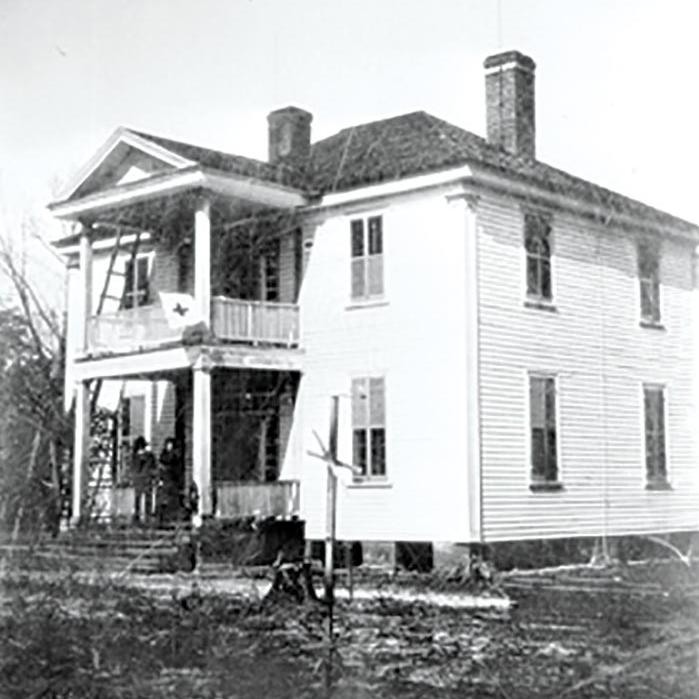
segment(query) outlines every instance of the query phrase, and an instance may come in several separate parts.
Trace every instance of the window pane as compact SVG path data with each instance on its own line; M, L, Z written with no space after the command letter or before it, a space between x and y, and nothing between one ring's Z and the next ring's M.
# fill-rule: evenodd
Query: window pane
M555 380L552 378L545 378L545 395L546 425L555 429L556 421L556 410L555 401L556 397L555 388Z
M538 377L530 377L530 421L532 428L543 428L545 424L544 386L545 379Z
M532 477L542 479L545 477L546 450L545 443L545 429L532 426L531 433L531 459Z
M368 424L368 411L369 397L367 387L367 380L362 378L352 380L352 422L354 427L366 427Z
M527 255L527 294L535 296L539 296L541 292L539 284L539 262L538 258Z
M374 426L381 426L385 425L385 399L384 378L371 378L369 381L369 396L370 414L369 416L370 424Z
M556 438L556 433L555 429L549 429L546 434L547 434L546 448L547 452L546 457L546 469L545 476L546 480L553 481L557 481L557 461Z
M654 245L646 243L639 245L638 252L638 258L639 276L643 278L657 278L658 272L658 261L659 254L658 250Z
M362 476L367 474L367 431L363 429L358 429L353 431L353 465L359 468Z
M369 257L366 261L368 265L368 294L371 296L377 296L383 294L383 255L375 255Z
M378 476L382 476L386 474L386 459L385 436L385 428L373 428L370 430L371 440L371 475Z
M352 298L361 298L366 296L366 287L365 276L367 259L363 257L352 258L351 267L351 294Z
M552 298L551 287L551 271L549 259L543 259L540 263L540 294L542 298L549 300Z
M383 253L382 238L382 218L380 217L372 217L368 219L369 237L369 254L371 255Z
M351 221L351 257L359 257L364 255L364 222L360 219Z

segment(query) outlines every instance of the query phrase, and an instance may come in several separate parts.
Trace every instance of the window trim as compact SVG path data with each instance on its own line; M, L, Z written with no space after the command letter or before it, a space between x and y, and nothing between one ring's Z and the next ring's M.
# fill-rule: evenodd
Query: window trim
M556 286L555 282L556 258L556 237L554 229L554 217L550 211L526 207L522 209L522 221L521 234L522 258L523 302L525 307L539 310L550 311L556 311ZM549 228L548 240L549 244L549 267L550 299L539 295L529 293L528 284L528 269L527 230L527 217L536 217L545 221Z
M526 370L525 375L525 386L524 390L525 402L524 419L525 435L525 465L528 489L533 493L546 492L556 492L564 490L563 461L561 447L561 392L559 375L555 371L537 370ZM555 409L554 413L556 430L556 480L536 480L532 477L533 471L532 455L531 418L531 399L530 395L532 378L554 379Z
M653 491L672 490L670 475L669 440L669 406L667 385L663 382L643 381L640 387L640 394L641 450L642 484L646 491ZM647 462L646 416L645 407L645 397L646 389L660 389L663 399L663 410L664 454L664 476L650 478L648 473Z
M636 240L635 248L636 258L636 291L639 325L645 328L664 329L663 320L664 315L663 310L663 298L661 278L662 245L661 241L645 238L640 238ZM656 272L657 276L657 319L643 315L643 310L642 284L643 280L641 276L641 252L644 247L653 251L656 260L657 268Z
M384 211L367 210L346 215L346 230L349 230L349 302L348 307L352 308L375 305L385 301L386 293L386 220ZM371 257L379 257L381 261L381 292L372 294L368 290L369 283L368 262ZM369 250L370 240L369 221L377 217L381 222L381 253L370 255ZM352 286L353 266L354 260L363 260L364 272L365 294L354 296ZM353 237L352 227L354 222L360 220L363 225L363 254L355 257L352 253Z
M354 464L354 437L355 433L354 416L354 394L353 385L355 381L362 380L367 381L367 388L371 379L381 379L383 383L383 395L384 413L383 417L384 443L384 474L370 474L371 464L371 445L370 430L372 429L371 420L369 419L366 427L360 428L366 432L368 437L366 445L367 461L367 473L361 474L353 474L352 485L357 486L363 485L370 486L385 486L390 485L388 473L389 469L388 452L388 439L387 380L386 373L372 372L353 374L350 378L350 401L351 405L350 416L350 463ZM367 407L367 417L369 417L371 408L370 403Z

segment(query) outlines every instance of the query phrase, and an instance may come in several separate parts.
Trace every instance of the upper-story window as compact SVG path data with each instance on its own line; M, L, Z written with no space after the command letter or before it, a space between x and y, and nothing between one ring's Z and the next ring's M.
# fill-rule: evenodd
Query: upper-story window
M365 219L361 218L352 220L350 225L351 233L351 299L365 299L383 296L384 290L383 267L383 229L381 216L372 216Z
M127 260L125 270L125 282L122 307L128 309L148 305L150 301L149 276L149 261L147 256Z
M268 244L260 257L259 263L260 267L259 272L260 297L262 301L275 302L280 301L280 244L277 238Z
M658 245L648 241L644 241L638 244L638 270L640 290L640 309L642 322L655 323L660 323L660 290L659 269L660 251Z
M526 255L526 266L527 296L533 299L548 302L552 300L551 266L551 230L550 217L537 213L526 213L525 218L524 238Z
M384 478L386 474L386 428L385 405L385 383L383 377L365 377L352 380L352 418L353 440L353 464L360 469L360 476L366 478Z

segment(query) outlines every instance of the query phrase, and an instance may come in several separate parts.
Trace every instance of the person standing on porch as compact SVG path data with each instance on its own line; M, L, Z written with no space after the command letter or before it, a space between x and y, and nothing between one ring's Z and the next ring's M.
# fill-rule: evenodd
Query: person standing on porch
M165 440L159 459L159 471L158 488L156 498L156 507L159 524L164 524L168 519L179 519L181 503L181 488L180 481L181 467L180 454L174 438L170 437Z
M143 436L138 436L135 440L133 445L132 476L134 487L134 521L137 523L141 522L141 511L145 522L153 515L153 491L154 481L157 475L155 459L149 448L147 442Z

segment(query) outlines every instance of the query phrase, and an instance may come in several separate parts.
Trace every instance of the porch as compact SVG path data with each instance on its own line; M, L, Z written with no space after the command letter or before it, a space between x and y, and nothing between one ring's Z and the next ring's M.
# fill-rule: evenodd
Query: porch
M299 376L298 372L269 369L214 367L206 369L187 368L101 381L103 425L93 420L89 430L89 469L84 475L84 491L80 498L82 519L123 522L142 515L141 522L160 523L211 518L232 519L293 519L299 515L300 483L285 470ZM140 482L144 495L136 502L135 485ZM143 440L150 444L143 457Z

